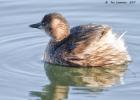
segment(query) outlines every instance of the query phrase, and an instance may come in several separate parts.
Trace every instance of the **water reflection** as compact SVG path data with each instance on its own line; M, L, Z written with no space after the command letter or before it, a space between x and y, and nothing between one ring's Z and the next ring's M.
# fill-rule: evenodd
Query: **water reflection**
M107 67L103 67L85 68L79 68L63 67L54 65L46 64L45 63L45 68L46 74L50 81L50 84L45 86L44 87L41 92L33 91L31 92L31 96L35 96L40 98L42 100L61 100L68 99L68 97L70 86L76 87L72 90L77 90L79 94L80 93L83 94L87 94L91 93L95 95L99 94L100 92L107 88L117 84L121 84L124 73L127 68L127 65L115 66Z

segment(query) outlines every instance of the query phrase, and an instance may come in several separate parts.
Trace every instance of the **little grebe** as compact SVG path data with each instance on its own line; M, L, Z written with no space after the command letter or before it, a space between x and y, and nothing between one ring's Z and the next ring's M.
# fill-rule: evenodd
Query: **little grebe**
M62 65L69 66L81 66L85 67L96 66L105 66L118 65L123 64L131 60L128 54L127 50L121 37L117 37L115 33L113 33L110 26L106 25L102 25L90 24L77 26L70 29L69 28L68 22L66 20L61 14L57 13L51 13L46 15L45 15L43 19L40 23L30 25L30 27L35 28L44 29L46 33L48 33L51 38L51 39L47 48L44 55L44 60L48 62L49 63Z

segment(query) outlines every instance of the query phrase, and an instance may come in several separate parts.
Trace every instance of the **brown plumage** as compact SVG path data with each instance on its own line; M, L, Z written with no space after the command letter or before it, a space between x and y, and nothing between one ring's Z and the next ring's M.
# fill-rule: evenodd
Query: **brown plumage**
M55 13L50 13L52 14L45 15L41 23L31 25L31 27L36 28L43 28L45 31L47 33L52 37L47 48L46 49L44 56L44 60L48 62L49 63L58 64L68 66L81 66L85 67L96 66L104 66L119 65L127 62L130 61L130 58L124 44L123 40L119 38L117 38L115 33L112 33L111 27L107 25L101 25L91 24L78 26L74 27L71 29L69 29L69 26L66 20L61 14Z

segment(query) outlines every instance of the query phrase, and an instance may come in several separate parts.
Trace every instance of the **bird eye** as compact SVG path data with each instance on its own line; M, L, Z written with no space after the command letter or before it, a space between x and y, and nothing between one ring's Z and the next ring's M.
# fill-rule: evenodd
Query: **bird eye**
M43 21L42 26L45 26L45 23Z

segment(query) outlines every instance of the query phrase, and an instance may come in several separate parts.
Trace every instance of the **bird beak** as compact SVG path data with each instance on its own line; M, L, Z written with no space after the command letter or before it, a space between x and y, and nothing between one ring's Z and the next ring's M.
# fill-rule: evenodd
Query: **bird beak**
M31 29L32 28L42 29L42 25L41 22L38 23L30 25Z

